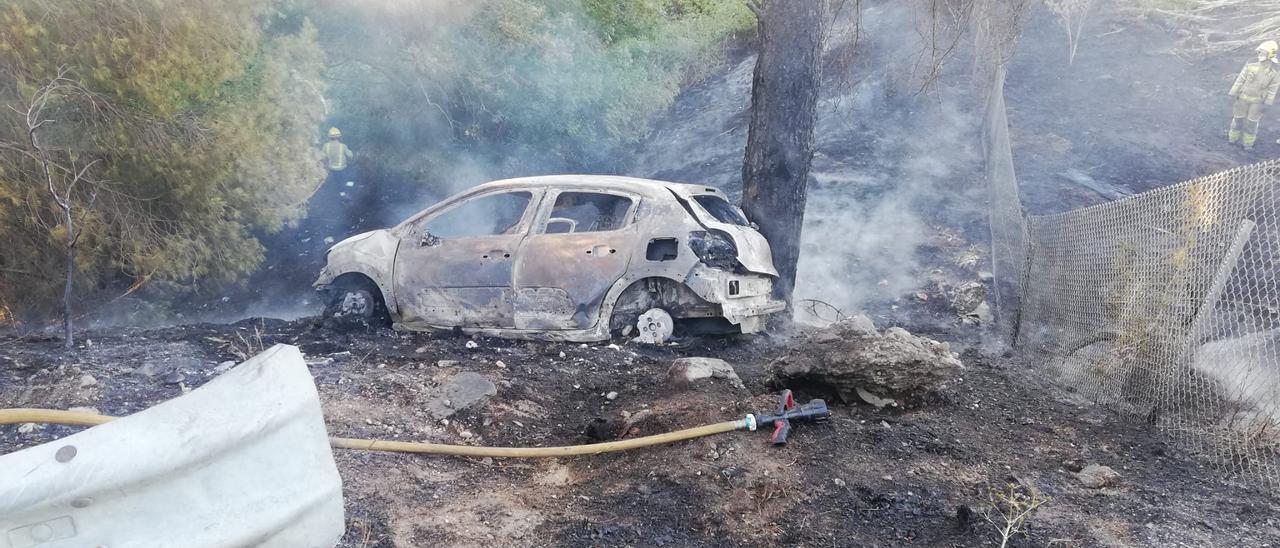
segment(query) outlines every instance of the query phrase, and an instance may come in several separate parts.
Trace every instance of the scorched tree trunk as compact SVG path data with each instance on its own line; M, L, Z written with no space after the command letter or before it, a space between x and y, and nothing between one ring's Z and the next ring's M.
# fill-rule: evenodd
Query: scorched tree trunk
M752 4L758 20L759 50L754 71L749 133L743 169L743 209L771 244L774 262L780 276L774 286L775 296L788 301L788 318L796 279L808 175L814 150L814 129L819 86L825 0L765 0Z

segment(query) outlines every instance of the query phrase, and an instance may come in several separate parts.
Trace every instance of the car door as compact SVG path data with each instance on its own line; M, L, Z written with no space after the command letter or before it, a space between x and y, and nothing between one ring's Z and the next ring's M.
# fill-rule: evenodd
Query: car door
M616 281L624 275L639 238L633 219L641 197L624 192L584 190L552 190L547 193L531 234L523 242L515 271L516 293L515 323L518 329L586 329L595 325L603 298Z
M516 252L527 233L541 193L532 189L489 192L463 198L409 224L401 234L392 277L395 291L399 297L403 321L441 327L514 327L513 269Z

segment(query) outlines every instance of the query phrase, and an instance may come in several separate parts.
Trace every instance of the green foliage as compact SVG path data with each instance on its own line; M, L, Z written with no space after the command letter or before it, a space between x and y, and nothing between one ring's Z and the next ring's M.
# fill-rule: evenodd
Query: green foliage
M372 146L376 165L403 167L395 176L410 177L435 171L431 153L450 159L459 150L504 174L539 168L614 168L617 150L644 138L651 115L668 107L682 86L705 76L720 63L726 40L753 25L750 11L738 0L644 0L630 3L599 0L486 0L467 4L465 9L450 4L408 12L396 3L337 2L317 17L322 42L335 62L330 74L340 125Z
M61 73L75 84L47 107L52 122L38 131L60 178L92 161L91 184L81 185L74 196L75 218L84 231L77 252L78 285L112 296L142 281L150 288L188 290L241 281L262 262L265 251L254 235L289 227L305 214L305 202L326 175L315 156L319 131L331 124L343 128L363 178L383 185L411 181L442 193L453 189L468 168L491 176L555 170L610 171L618 168L617 153L645 137L651 116L667 107L682 87L707 75L720 63L726 41L752 28L753 19L741 0L423 0L332 0L313 4L311 0L16 0L0 5L0 101L19 110L0 109L0 235L7 251L0 255L0 305L19 314L48 311L56 304L67 229L46 189L39 160L27 141L25 110L35 92Z
M19 0L0 9L0 101L24 112L33 92L62 70L84 90L75 97L64 97L51 107L50 123L39 134L57 165L71 166L99 160L90 175L100 184L82 186L76 215L85 231L78 245L81 280L100 288L145 279L169 285L189 286L206 281L231 281L255 269L263 251L249 230L274 230L301 217L305 198L324 174L315 161L310 137L323 116L323 109L303 79L320 83L324 60L308 22L289 33L272 32L271 22L282 17L278 4L241 0L212 3L195 0L111 0L61 1ZM27 143L25 117L7 108L0 113L0 236L13 244L0 262L0 298L18 308L39 309L57 284L49 273L61 270L59 234L66 234L57 217Z

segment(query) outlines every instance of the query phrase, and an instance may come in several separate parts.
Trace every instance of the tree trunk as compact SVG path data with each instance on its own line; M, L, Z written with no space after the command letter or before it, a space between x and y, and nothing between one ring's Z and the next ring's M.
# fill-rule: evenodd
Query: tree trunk
M788 302L788 312L782 315L784 323L789 320L800 249L801 233L807 193L807 180L814 149L814 130L820 79L820 63L826 0L766 0L756 10L759 35L759 50L753 77L750 125L743 170L743 209L769 241L779 278L774 285L774 296Z
M66 258L67 262L63 301L63 314L64 348L71 349L74 345L71 308L71 302L73 291L73 284L75 269L75 235L73 211L69 208L64 208L64 220L66 224L67 236ZM70 201L70 195L66 200Z

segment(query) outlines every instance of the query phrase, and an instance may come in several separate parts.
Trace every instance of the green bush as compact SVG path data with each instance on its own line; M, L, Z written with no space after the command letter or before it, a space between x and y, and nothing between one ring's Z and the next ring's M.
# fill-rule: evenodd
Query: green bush
M82 89L56 97L48 106L51 122L39 130L44 147L57 166L82 166L97 160L88 174L100 183L78 187L75 216L82 228L77 264L81 285L92 289L127 286L144 281L156 286L189 287L210 281L231 282L256 269L263 253L251 230L275 230L302 217L306 197L322 176L310 138L324 111L300 79L320 81L324 63L312 26L304 22L289 29L274 28L282 3L241 0L212 3L195 0L88 0L73 2L18 0L0 9L0 102L22 110L0 109L0 238L7 243L0 259L0 301L28 315L52 308L57 302L65 232L26 136L25 110L34 92L61 73Z

